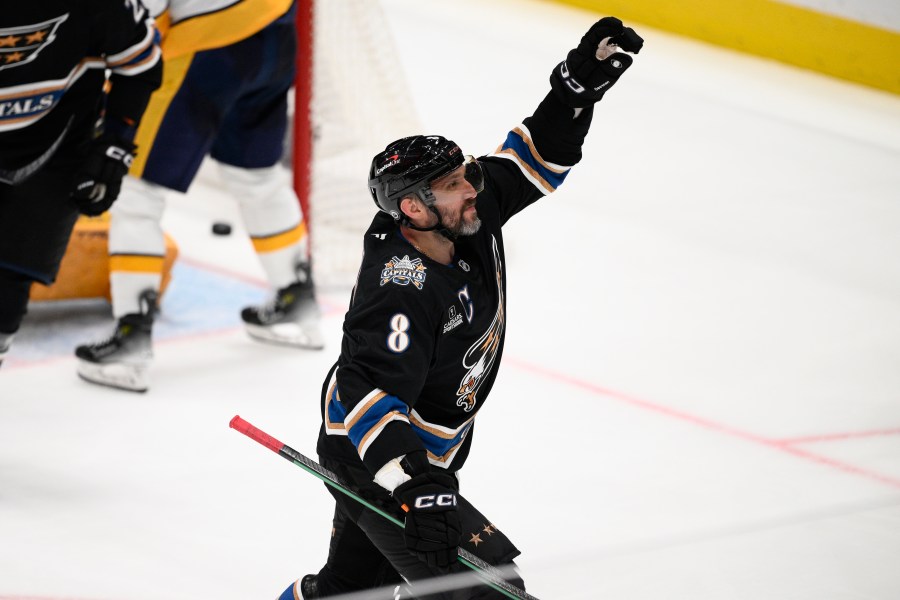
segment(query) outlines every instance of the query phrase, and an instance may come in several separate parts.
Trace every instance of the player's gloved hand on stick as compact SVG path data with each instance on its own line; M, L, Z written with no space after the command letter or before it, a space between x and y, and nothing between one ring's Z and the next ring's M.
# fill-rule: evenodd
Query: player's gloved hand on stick
M605 17L593 25L582 38L577 48L570 51L565 60L555 67L550 78L552 88L558 97L569 106L573 108L582 108L592 105L601 99L604 94L632 64L633 60L628 54L617 52L617 48L637 54L643 46L643 39L632 29L623 25L622 21L614 17Z
M120 193L122 179L127 173L132 163L136 147L133 143L123 140L102 136L91 143L87 156L75 179L71 197L78 206L81 213L90 216L97 216L108 210Z
M416 476L396 488L393 494L406 512L404 535L408 549L430 566L445 569L455 563L461 535L461 524L457 509L457 498L452 475L441 473L425 473Z

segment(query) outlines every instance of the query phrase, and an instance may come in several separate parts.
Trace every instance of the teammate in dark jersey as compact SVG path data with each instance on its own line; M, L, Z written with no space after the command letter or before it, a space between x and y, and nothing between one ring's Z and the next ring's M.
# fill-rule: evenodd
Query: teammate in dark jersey
M496 152L476 159L464 156L458 145L440 136L416 136L395 141L373 159L368 183L380 211L365 234L363 261L345 321L341 355L324 383L322 404L323 422L317 447L322 464L352 482L368 500L406 521L404 531L337 492L333 534L327 563L317 575L308 575L286 590L281 599L322 597L406 579L409 583L453 570L459 545L494 565L509 565L519 552L500 531L458 494L458 480L454 475L468 458L476 416L492 389L503 350L506 322L505 254L501 227L515 214L557 188L579 160L595 104L633 61L629 55L618 51L638 52L642 38L610 16L597 22L551 74L552 89L531 116L511 131ZM431 598L500 598L500 593L484 586L426 597ZM511 582L523 588L522 580L513 574Z
M11 3L0 12L0 362L6 353L26 311L31 282L53 283L77 214L100 215L115 200L134 153L133 137L151 94L160 84L162 71L157 32L140 0L42 0Z

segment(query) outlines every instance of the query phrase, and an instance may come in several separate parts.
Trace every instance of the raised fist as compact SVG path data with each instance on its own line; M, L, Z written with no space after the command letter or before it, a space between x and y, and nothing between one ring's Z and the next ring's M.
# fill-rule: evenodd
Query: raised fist
M631 27L625 27L620 19L613 17L605 17L594 24L582 38L576 50L585 57L592 55L600 43L606 38L610 38L610 44L618 47L627 52L638 54L643 45L643 40Z
M582 108L592 105L601 99L605 93L631 65L634 60L629 55L618 51L619 48L631 52L638 53L643 44L643 40L633 29L625 27L621 21L614 17L607 17L594 24L582 38L578 46L569 52L567 58L555 68L550 78L552 88L558 97L568 105L574 108Z

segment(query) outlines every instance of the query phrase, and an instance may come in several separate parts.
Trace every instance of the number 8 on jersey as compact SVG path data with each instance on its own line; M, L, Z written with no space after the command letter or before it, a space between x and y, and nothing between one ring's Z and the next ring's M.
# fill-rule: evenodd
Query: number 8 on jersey
M387 339L387 345L388 349L395 353L400 353L404 352L408 349L410 342L408 332L410 324L408 317L402 313L397 313L391 317L390 324L390 333Z

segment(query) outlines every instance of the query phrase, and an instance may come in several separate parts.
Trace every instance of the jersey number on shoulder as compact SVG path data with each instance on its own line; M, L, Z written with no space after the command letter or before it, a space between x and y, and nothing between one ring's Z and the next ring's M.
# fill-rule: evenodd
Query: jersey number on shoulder
M409 318L404 313L398 313L391 317L389 324L390 332L387 338L387 345L388 349L395 353L401 353L407 350L410 343L410 339L408 333L410 326Z
M135 23L138 23L143 20L145 9L139 1L135 0L125 0L124 4L125 4L126 9L131 11Z

